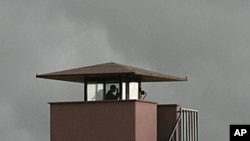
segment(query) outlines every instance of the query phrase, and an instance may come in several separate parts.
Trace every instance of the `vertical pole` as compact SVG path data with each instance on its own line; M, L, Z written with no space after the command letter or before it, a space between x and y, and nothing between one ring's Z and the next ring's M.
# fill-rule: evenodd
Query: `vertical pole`
M199 140L198 131L198 111L196 114L196 128L197 134L196 135L197 141Z
M95 97L94 95L95 100L94 101L98 100L97 99L98 88L98 84L99 83L95 84Z
M190 131L192 131L191 126L192 122L191 124L191 111L188 112L189 120L189 140L191 141L192 137L190 136L192 136L192 132Z
M138 100L141 99L141 93L142 89L141 86L141 82L138 82Z
M184 125L185 121L185 116L184 111L185 110L181 109L181 113L183 118L182 119L182 125L181 123L182 127L181 126L182 130L182 140L180 141L184 141L185 137L185 125L184 127L185 123Z
M87 101L87 81L85 79L84 84L84 101Z
M197 138L197 126L196 128L197 124L197 116L196 118L197 113L196 111L194 116L195 122L195 126L194 124L195 128L195 136L194 134L195 140L193 141L198 141Z
M183 126L183 119L182 108L180 108L180 116L181 116L179 130L179 136L178 140L181 141L182 139L183 134L182 130Z
M126 100L129 100L129 81L126 81Z
M122 84L122 79L120 79L119 85L120 89L119 87L120 100L122 100L122 93L123 89Z
M106 97L106 82L104 82L103 85L103 99L106 100L105 95Z
M191 140L194 141L194 118L193 113L195 112L192 111L190 112L191 116L191 132L192 130L191 137L192 137Z
M185 130L186 134L186 138L185 141L188 141L188 117L185 109L185 116L186 120L185 118L186 124L186 132Z

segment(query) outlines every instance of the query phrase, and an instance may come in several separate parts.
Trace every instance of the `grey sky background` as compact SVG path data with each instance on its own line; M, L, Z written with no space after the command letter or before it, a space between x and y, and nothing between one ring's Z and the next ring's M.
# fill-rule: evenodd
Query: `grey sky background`
M7 141L15 140L24 141L49 141L49 106L47 102L55 101L82 100L82 85L64 82L35 79L35 73L43 73L108 62L112 61L178 76L188 76L188 82L174 83L148 83L143 86L148 94L147 100L155 101L161 103L177 103L184 107L198 109L200 113L200 140L211 140L218 141L229 140L229 124L250 124L249 102L250 78L250 47L250 1L246 0L237 1L231 0L203 0L199 1L193 0L180 1L172 0L125 0L91 0L87 1L73 0L47 0L41 1L31 0L10 0L0 0L0 7L0 91L0 141Z

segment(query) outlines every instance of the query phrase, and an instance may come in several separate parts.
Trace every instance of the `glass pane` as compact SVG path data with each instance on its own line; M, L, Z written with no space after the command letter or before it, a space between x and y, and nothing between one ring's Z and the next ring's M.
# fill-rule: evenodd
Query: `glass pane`
M130 82L129 85L129 99L138 99L139 85L137 82Z
M117 83L109 83L107 84L106 85L106 91L105 98L103 99L108 100L116 100L120 99L120 95L119 84Z
M87 101L90 101L103 100L103 84L88 84L87 87L87 97L88 97Z

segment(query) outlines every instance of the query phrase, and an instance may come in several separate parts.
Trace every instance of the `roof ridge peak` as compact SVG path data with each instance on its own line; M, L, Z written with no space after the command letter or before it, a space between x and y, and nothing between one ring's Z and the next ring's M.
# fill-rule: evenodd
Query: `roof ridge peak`
M116 63L114 64L118 65L123 68L129 71L133 71L131 72L135 73L137 69L143 70L145 70L137 67L136 67L128 65L120 64L121 63ZM114 62L113 61L113 63L114 63Z

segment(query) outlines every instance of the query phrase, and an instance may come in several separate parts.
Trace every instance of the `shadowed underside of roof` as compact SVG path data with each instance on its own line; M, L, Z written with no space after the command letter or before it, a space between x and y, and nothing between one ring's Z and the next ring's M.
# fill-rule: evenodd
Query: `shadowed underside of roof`
M74 82L83 83L88 79L110 80L129 79L135 79L142 82L154 82L175 81L187 81L187 78L183 78L174 76L167 75L160 73L147 70L130 66L120 64L112 62L108 63L107 63L95 65L84 67L67 70L50 73L38 75L36 75L37 78L41 78L58 80Z

